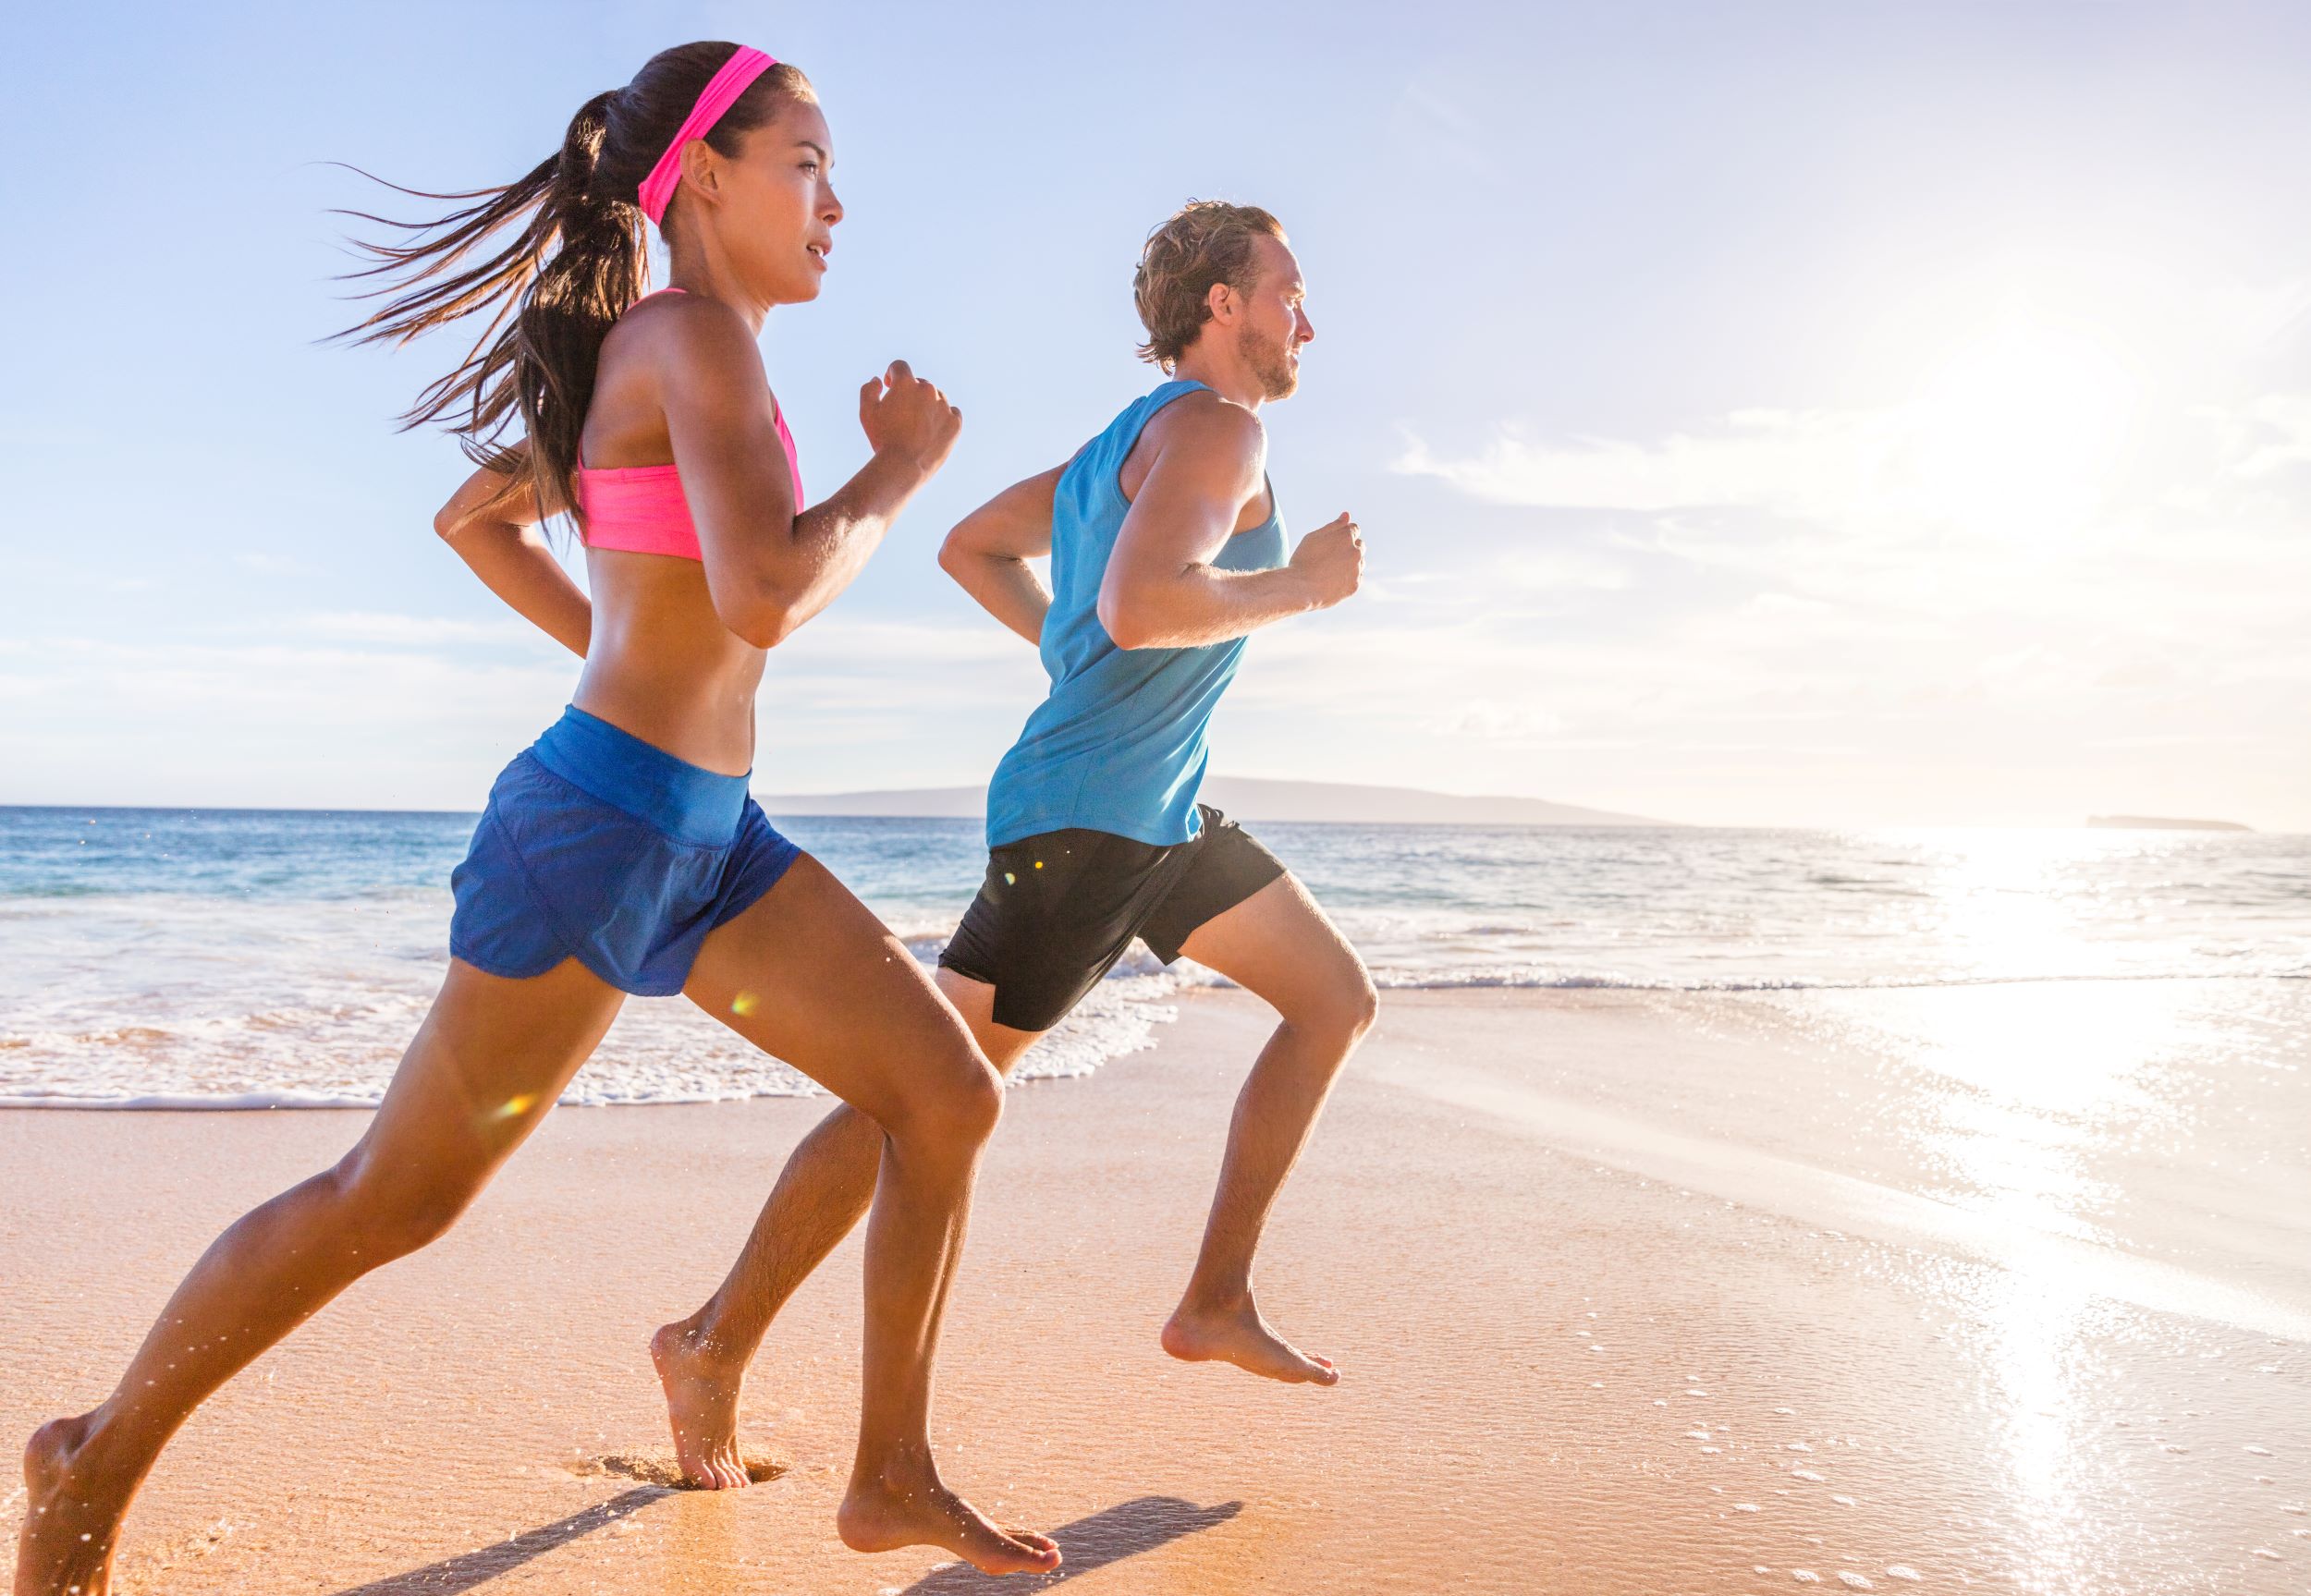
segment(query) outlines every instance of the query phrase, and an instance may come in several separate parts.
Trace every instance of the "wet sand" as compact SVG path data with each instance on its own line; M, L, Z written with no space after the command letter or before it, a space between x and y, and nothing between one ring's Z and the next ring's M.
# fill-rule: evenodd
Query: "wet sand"
M1791 1588L2294 1592L2311 1585L2311 1296L2303 1265L2217 1276L2012 1236L1895 1187L1718 1138L1683 1088L1651 1119L1576 1084L1707 1079L1724 1029L1632 993L1393 994L1275 1219L1259 1281L1271 1317L1346 1371L1337 1390L1285 1388L1163 1357L1155 1336L1192 1258L1234 1089L1266 1025L1256 1003L1221 992L1189 996L1154 1051L1017 1093L987 1165L942 1369L939 1430L949 1479L1008 1518L1057 1533L1083 1592L1739 1592ZM786 1152L825 1104L764 1099L723 1106L560 1111L446 1242L369 1279L210 1404L167 1455L128 1526L121 1589L191 1592L960 1592L1014 1588L915 1553L858 1558L831 1531L855 1410L859 1265L855 1238L791 1306L758 1363L746 1403L749 1440L782 1470L751 1491L709 1495L652 1482L667 1452L645 1338L711 1289ZM347 1146L364 1115L323 1111L231 1115L0 1112L0 1435L99 1397L182 1270L224 1223Z

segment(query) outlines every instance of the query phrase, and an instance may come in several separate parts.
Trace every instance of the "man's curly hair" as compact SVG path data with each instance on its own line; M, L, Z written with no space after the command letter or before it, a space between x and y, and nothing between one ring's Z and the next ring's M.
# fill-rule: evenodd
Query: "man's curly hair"
M1133 279L1137 311L1149 335L1137 353L1169 372L1210 318L1209 289L1221 283L1246 293L1255 282L1254 240L1264 235L1288 242L1278 218L1264 209L1216 201L1192 201L1148 236Z

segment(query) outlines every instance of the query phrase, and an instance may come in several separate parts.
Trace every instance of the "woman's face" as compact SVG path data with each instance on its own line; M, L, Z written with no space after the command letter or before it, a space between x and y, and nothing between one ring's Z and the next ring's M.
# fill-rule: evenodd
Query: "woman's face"
M824 116L816 104L787 100L771 121L744 133L738 157L722 163L716 224L729 255L751 288L771 304L801 303L817 298L831 250L831 231L845 214L829 181L833 142Z

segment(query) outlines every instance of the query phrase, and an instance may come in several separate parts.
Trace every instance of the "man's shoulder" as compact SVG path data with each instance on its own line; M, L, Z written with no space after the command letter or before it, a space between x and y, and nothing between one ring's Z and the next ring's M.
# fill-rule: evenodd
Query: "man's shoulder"
M1265 429L1257 413L1207 388L1197 388L1164 405L1146 423L1144 434L1163 449L1184 448L1199 454L1208 451L1220 456L1256 457L1265 452Z

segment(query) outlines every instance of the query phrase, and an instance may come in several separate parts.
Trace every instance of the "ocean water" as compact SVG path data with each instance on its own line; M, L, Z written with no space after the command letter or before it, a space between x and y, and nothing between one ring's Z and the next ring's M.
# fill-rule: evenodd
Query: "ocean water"
M2311 837L2097 831L1881 832L1272 825L1256 828L1334 915L1386 988L1591 987L1674 994L1766 993L1798 1022L1923 1058L1944 1042L1903 1029L1901 992L2047 985L2109 995L2087 1012L2124 1017L2158 992L2158 1015L2190 1014L2209 1054L2295 1071L2311 1056ZM449 873L471 835L471 814L0 808L0 1105L276 1106L373 1104L429 1002L446 958ZM780 817L778 822L862 896L928 962L977 886L984 860L975 821ZM632 1000L569 1100L594 1103L703 1101L814 1090L679 999ZM1149 1043L1180 983L1215 979L1185 966L1166 972L1138 948L1072 1018L1029 1056L1023 1078L1080 1075ZM1988 992L1982 1043L2011 1035Z

